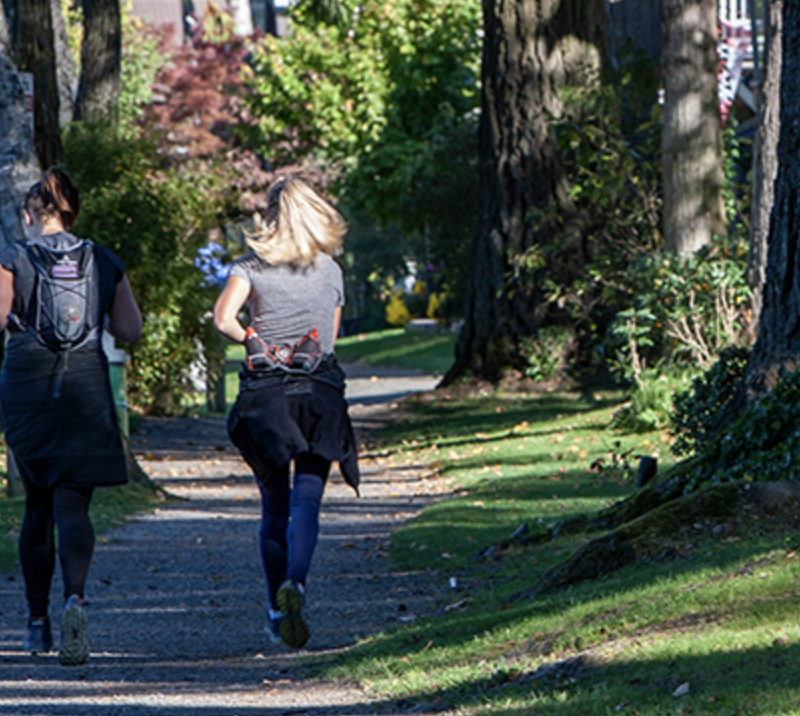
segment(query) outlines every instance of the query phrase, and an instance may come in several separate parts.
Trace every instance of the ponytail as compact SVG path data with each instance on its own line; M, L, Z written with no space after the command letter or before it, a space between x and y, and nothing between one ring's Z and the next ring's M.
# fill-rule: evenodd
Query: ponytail
M80 209L80 196L78 188L67 173L60 168L54 167L46 171L41 181L34 184L28 191L26 195L24 205L27 210L40 218L55 217L59 219L67 230L71 229L76 222Z

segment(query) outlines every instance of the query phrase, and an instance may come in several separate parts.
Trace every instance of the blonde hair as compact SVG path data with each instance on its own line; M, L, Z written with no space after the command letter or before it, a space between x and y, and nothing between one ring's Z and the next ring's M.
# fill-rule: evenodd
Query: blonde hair
M265 224L257 222L255 232L246 234L247 243L259 257L271 264L289 264L297 266L307 266L313 263L320 252L334 254L340 249L348 224L338 210L318 194L306 180L299 176L294 175L279 179L271 185L267 193L267 214Z

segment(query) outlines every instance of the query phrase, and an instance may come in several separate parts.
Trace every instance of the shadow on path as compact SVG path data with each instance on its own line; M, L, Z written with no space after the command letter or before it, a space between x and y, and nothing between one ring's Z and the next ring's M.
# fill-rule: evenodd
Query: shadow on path
M178 714L192 716L301 713L306 714L394 713L392 705L374 703L352 685L326 683L303 676L308 660L342 651L362 636L409 622L430 609L438 588L432 573L400 574L389 571L385 551L390 533L443 491L443 484L423 479L413 470L390 468L372 459L363 460L364 481L361 499L334 474L325 495L320 539L308 584L307 612L312 634L306 649L299 651L272 645L263 631L266 598L257 545L259 510L257 490L248 469L228 442L224 419L147 419L131 444L145 471L181 500L174 500L99 539L87 589L91 660L85 667L59 668L56 654L31 657L20 650L26 616L21 575L17 572L0 577L0 714ZM391 419L372 408L364 416L373 423ZM62 599L55 597L51 617L57 617ZM52 595L61 594L58 577Z

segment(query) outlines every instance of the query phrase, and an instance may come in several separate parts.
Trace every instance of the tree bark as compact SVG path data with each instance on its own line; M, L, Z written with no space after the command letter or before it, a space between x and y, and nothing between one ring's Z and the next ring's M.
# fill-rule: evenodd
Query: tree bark
M763 301L758 338L751 355L746 376L746 385L752 391L772 388L783 369L795 371L800 363L800 225L800 123L796 120L800 113L800 94L797 89L800 78L800 4L784 1L782 9L782 31L779 94L779 130L777 154L778 169L774 187L774 202L770 219L767 243L767 262L766 281L763 287Z
M637 49L647 52L654 61L660 62L662 47L662 0L609 0L608 6L609 22L609 33L612 56L617 59L630 44Z
M11 33L4 5L0 1L0 53L8 58L13 57L13 50L11 42Z
M40 169L33 141L33 135L25 108L23 88L15 68L5 51L6 45L0 45L0 148L0 248L22 240L24 236L21 220L20 207L25 191L40 175Z
M717 80L719 61L717 53L717 0L664 0L662 70L665 86L662 138L664 185L664 229L666 246L679 252L693 252L711 242L713 236L727 233L723 196L723 151Z
M759 130L756 135L754 146L754 166L752 186L750 248L748 263L748 281L753 291L752 307L753 313L751 330L754 340L758 333L759 319L763 303L763 288L766 278L768 247L767 243L770 227L770 217L774 200L775 183L778 167L777 153L779 130L783 0L770 0L766 19L764 77L762 84L759 114Z
M59 123L63 129L73 120L78 77L76 64L70 47L66 21L62 9L60 0L50 0L53 22L56 60L57 64L57 79L59 94Z
M537 312L543 298L534 278L532 291L508 291L504 281L511 270L511 259L536 245L544 247L553 239L546 223L531 220L536 211L568 204L569 191L548 126L548 115L558 115L562 108L557 92L561 87L582 82L587 69L597 68L607 55L605 32L606 18L604 0L483 0L484 34L482 65L482 106L479 130L479 179L480 191L477 225L471 248L464 323L456 349L456 361L444 380L445 385L466 373L495 382L505 368L520 363L520 339L534 334L541 319Z
M84 34L82 46L82 64L75 111L75 120L93 121L117 121L120 86L121 44L121 17L119 0L83 0L84 22Z
M20 18L19 67L21 71L31 73L34 79L34 123L36 152L42 167L49 167L61 161L63 154L59 121L59 95L57 77L57 65L53 24L50 0L26 0L21 3Z

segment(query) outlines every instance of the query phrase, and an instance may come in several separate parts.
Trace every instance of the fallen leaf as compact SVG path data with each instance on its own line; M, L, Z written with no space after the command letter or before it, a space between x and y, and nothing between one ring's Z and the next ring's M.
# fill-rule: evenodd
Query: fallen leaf
M673 692L673 696L677 698L678 697L682 697L688 695L690 692L690 688L688 682L682 684Z

